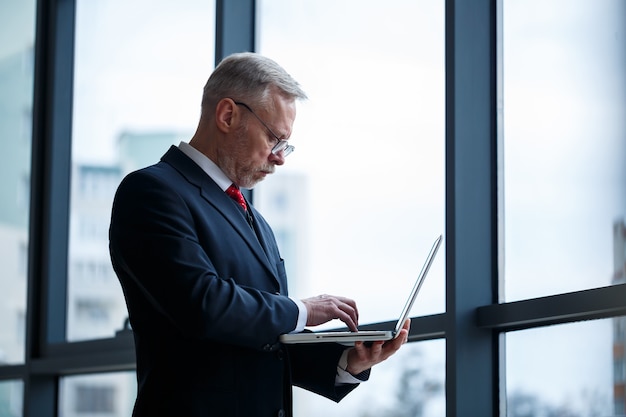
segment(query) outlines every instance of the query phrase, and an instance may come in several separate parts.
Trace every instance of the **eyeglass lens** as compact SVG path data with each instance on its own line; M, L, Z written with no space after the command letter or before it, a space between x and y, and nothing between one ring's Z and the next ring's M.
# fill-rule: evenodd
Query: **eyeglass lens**
M280 140L272 149L271 152L275 155L276 155L282 151L283 153L283 157L285 157L292 153L295 148L294 146L288 144L288 141L284 140Z

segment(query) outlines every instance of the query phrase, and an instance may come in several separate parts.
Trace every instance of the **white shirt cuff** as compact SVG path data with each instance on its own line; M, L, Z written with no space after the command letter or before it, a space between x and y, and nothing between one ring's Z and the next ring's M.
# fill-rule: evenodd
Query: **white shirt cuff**
M298 320L296 326L296 328L289 333L298 333L304 330L307 320L307 313L308 315L307 308L301 300L295 298L289 297L298 307L299 311Z
M335 381L335 385L346 384L359 384L366 381L357 378L353 376L353 375L346 371L347 365L347 358L349 349L345 349L338 363L337 368L337 373Z

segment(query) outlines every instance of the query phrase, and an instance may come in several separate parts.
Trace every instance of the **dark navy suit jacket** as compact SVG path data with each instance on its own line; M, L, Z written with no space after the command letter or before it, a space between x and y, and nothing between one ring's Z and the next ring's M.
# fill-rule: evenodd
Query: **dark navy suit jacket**
M338 401L357 385L335 386L336 365L344 347L335 344L299 345L281 345L277 336L295 329L298 313L297 305L289 299L284 265L270 227L259 213L250 205L255 231L247 222L242 209L224 193L204 171L173 145L157 164L129 174L119 186L113 205L110 233L110 252L113 265L123 288L135 339L138 387L134 416L241 417L291 415L291 386L296 385Z

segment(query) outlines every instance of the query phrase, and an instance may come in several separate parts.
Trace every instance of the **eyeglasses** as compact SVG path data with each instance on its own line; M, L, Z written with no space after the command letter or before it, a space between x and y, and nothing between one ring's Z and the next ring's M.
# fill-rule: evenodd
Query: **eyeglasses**
M234 103L244 107L254 115L255 117L268 131L277 141L271 150L272 155L277 155L281 152L283 152L283 157L286 157L294 151L295 147L289 144L287 140L283 140L278 137L268 126L251 108L251 107L244 103L235 101Z

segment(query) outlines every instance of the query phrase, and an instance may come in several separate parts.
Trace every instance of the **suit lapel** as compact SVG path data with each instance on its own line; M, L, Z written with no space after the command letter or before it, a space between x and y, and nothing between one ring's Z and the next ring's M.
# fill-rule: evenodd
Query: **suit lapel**
M201 194L204 199L221 213L237 232L245 241L250 249L254 252L255 256L275 275L275 271L270 263L265 249L261 244L261 240L257 236L254 229L250 225L242 212L238 206L234 204L231 200L216 184L211 181L213 185L208 187L204 186L201 187Z
M181 173L187 181L199 188L202 198L215 208L224 217L243 239L251 251L256 257L268 270L278 283L278 279L274 263L268 259L267 243L263 237L257 238L255 231L251 228L242 212L237 205L233 203L231 199L203 170L176 147L173 145L161 159L171 165ZM258 236L262 236L261 232Z

